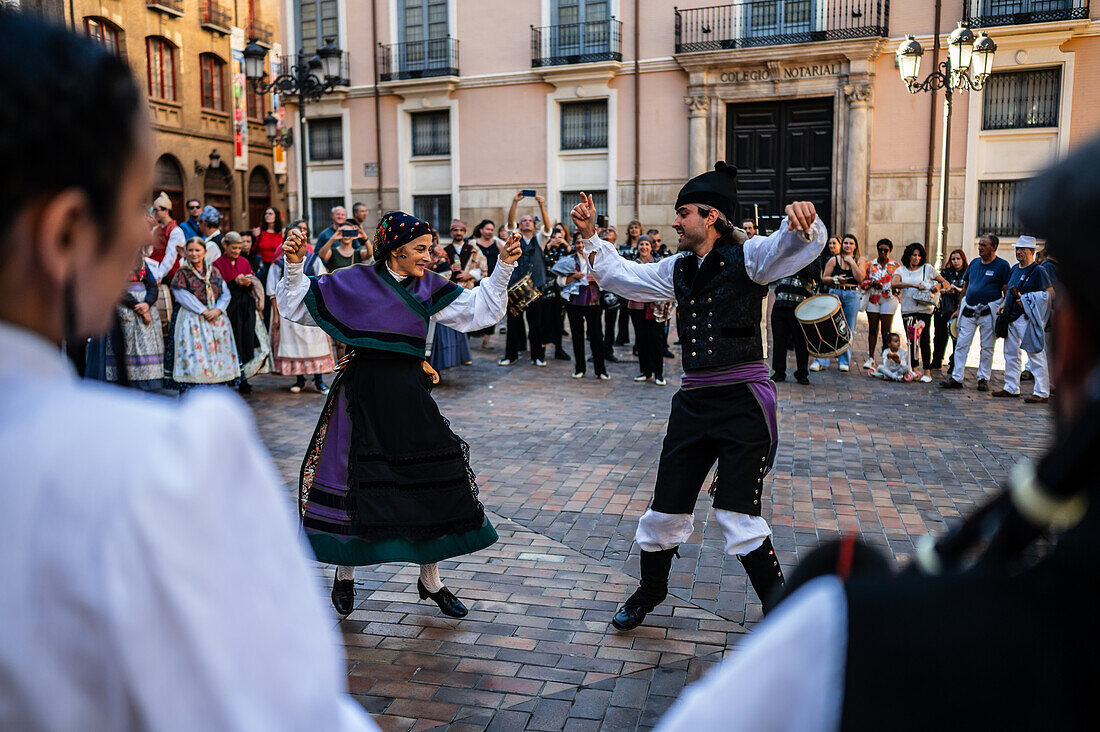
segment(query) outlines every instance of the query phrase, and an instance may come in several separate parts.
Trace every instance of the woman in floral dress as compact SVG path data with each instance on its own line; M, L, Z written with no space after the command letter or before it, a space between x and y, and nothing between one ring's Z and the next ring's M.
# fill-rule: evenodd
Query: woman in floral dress
M225 312L231 296L229 291L217 270L205 262L206 246L202 238L194 237L186 243L185 262L171 280L172 291L179 308L173 338L175 347L172 379L182 391L195 384L233 384L240 376L239 360L231 327Z

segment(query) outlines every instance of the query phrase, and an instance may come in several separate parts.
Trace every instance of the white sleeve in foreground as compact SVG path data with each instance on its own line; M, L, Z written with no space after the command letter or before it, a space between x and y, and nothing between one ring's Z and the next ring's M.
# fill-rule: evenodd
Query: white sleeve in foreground
M846 662L847 630L846 598L841 581L833 575L814 579L786 600L724 661L699 681L687 688L659 723L656 732L725 732L729 730L803 732L833 732L840 724Z
M644 264L628 260L619 255L612 244L595 235L585 241L589 251L595 251L596 255L592 267L601 288L609 290L622 297L643 302L655 302L674 299L673 272L679 255L666 258L655 263Z
M759 284L768 284L782 278L795 274L818 257L825 246L828 236L827 231L820 218L815 218L811 228L812 237L808 238L800 229L789 231L787 219L783 221L777 230L767 237L757 235L744 242L744 252L746 269L751 279Z
M503 317L507 307L507 289L509 280L516 265L500 261L490 277L482 279L476 287L467 290L463 289L454 301L435 315L434 320L440 324L462 332L468 332L489 327L497 323Z
M292 263L287 260L283 276L276 285L275 294L279 309L279 315L283 318L305 325L317 325L303 302L309 290L309 278L303 274L304 263Z
M198 389L178 410L177 451L149 477L147 490L133 491L117 511L103 550L104 590L108 594L109 640L125 678L133 726L145 729L244 730L376 730L374 723L348 698L339 638L293 521L293 509L243 403Z

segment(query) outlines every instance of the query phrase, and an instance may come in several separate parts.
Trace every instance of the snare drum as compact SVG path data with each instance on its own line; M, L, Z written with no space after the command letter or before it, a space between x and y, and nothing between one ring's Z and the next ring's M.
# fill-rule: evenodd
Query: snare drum
M809 352L816 357L823 358L835 357L847 351L851 346L852 334L845 320L840 299L833 294L820 294L808 298L796 307L795 316L806 337Z
M508 310L510 315L517 316L521 314L526 310L528 306L540 297L540 293L534 285L530 275L525 275L513 285L508 288Z

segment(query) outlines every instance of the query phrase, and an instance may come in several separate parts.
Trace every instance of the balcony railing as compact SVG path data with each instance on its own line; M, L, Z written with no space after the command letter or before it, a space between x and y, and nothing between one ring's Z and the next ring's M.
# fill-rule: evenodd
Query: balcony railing
M532 68L609 61L621 61L621 21L613 18L596 21L531 28L532 38Z
M223 5L217 0L202 0L200 4L200 23L204 28L228 35L232 24L232 16L229 8Z
M256 39L258 43L268 46L271 46L275 40L275 32L272 24L262 22L253 18L248 25L246 37Z
M964 4L964 18L970 27L985 27L1009 25L1017 25L1089 18L1089 0L968 0Z
M147 8L170 15L177 16L184 16L184 9L183 0L146 0L146 4Z
M388 81L458 75L458 57L459 43L457 39L449 38L433 39L392 44L379 44L378 61L381 81Z
M675 9L675 48L677 53L770 46L831 40L888 36L889 0L743 0L732 4L689 9Z

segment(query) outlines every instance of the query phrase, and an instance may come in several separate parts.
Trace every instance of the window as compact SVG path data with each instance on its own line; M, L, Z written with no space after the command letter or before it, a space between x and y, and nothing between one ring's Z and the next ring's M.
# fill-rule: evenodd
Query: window
M447 231L452 217L451 210L451 195L428 195L426 196L413 196L414 216L429 223L437 231Z
M979 183L978 210L978 233L991 232L999 236L1014 236L1020 233L1016 213L1016 202L1018 193L1027 180L1014 180L1012 181L985 181Z
M418 112L411 115L412 127L412 152L413 156L430 155L450 155L450 147L449 111Z
M332 208L339 206L345 206L345 202L343 198L339 197L326 197L324 198L311 198L311 217L310 221L311 235L315 238L324 229L330 226L332 222Z
M297 0L298 32L299 47L304 50L310 55L324 44L324 38L328 37L337 38L339 29L338 6L337 0Z
M328 118L326 119L312 119L308 121L309 151L309 157L311 161L343 160L342 135L342 118Z
M120 28L101 18L89 17L84 19L85 32L88 37L104 45L110 52L119 57L123 57Z
M172 216L175 221L184 221L187 217L184 208L184 183L180 165L177 159L167 153L157 159L155 165L153 190L157 192L162 191L168 195L172 203Z
M600 148L607 148L607 100L588 102L574 102L561 104L561 150Z
M1057 127L1060 99L1061 68L1054 68L991 74L986 84L983 96L982 129L987 130L1050 127Z
M224 78L225 72L225 63L219 58L212 54L200 54L201 82L201 104L203 108L209 109L221 112L225 112Z
M156 36L147 38L147 61L148 93L151 98L172 101L177 99L175 78L176 60L176 51L174 46L166 39Z
M448 34L448 15L447 0L399 0L402 13L403 40L408 43L419 43L429 39L433 40L446 38Z
M561 194L561 203L562 219L569 222L569 213L580 201L580 191L563 191ZM607 191L584 191L591 197L596 210L597 215L607 216L608 209L607 195Z

